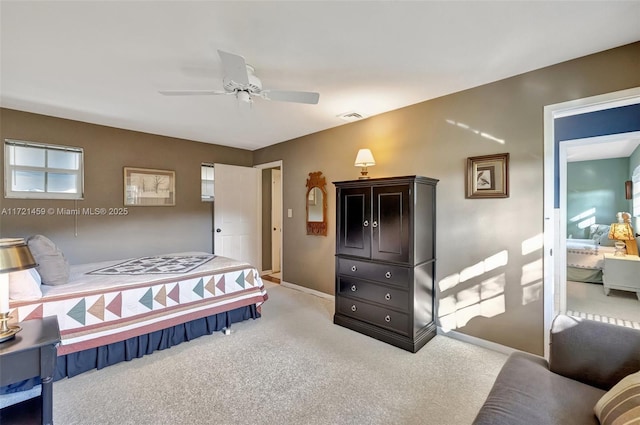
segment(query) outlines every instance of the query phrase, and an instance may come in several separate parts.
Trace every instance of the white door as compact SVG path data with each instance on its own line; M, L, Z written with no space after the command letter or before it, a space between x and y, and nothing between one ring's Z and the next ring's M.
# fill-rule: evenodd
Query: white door
M260 225L260 184L261 170L253 168L220 164L215 164L215 184L214 225L214 254L247 262L257 267L260 263L259 259L261 238Z
M281 171L277 169L272 169L271 172L272 198L272 210L271 214L272 226L272 235L271 239L272 245L272 269L273 273L280 272L281 254L282 203L281 182Z

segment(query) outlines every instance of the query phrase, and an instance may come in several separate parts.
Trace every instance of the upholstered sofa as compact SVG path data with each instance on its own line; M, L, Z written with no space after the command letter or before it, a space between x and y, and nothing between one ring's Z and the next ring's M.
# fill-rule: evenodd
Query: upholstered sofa
M511 354L497 377L493 386L473 425L542 425L546 424L581 425L613 423L612 419L620 415L626 415L625 421L616 423L640 423L640 330L589 320L560 315L554 321L551 332L550 357L548 363L544 358L527 353L517 352ZM593 412L598 403L597 415ZM626 421L629 417L633 418L630 422ZM625 396L620 397L621 390Z

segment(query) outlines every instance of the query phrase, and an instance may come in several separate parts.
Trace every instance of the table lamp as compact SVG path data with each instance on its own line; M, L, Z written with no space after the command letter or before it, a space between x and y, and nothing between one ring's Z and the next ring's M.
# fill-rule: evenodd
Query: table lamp
M8 340L14 337L16 333L22 329L18 326L8 326L9 317L9 273L36 267L37 265L24 239L16 238L5 238L0 240L0 343Z
M615 249L614 256L624 256L626 247L626 253L630 255L638 255L637 246L631 225L626 222L621 223L611 223L610 231L608 235L609 239L615 240Z
M369 179L368 174L367 167L376 165L375 160L370 149L359 149L354 165L358 167L362 167L360 179Z

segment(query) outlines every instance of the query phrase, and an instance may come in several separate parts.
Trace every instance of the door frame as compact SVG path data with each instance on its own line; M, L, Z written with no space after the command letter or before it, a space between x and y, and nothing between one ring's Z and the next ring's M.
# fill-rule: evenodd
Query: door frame
M278 186L273 188L271 194L271 226L277 223L277 228L280 230L278 236L282 234L282 174L280 168L270 168L272 184L277 183L273 176L277 176ZM281 272L281 259L282 241L274 242L273 231L271 244L272 248L272 259L271 266L273 274Z
M282 195L284 195L283 188L284 176L284 169L282 160L278 160L270 162L261 164L254 165L254 168L260 169L264 169L279 168L281 173L280 186L280 190ZM282 220L282 217L284 209L284 196L281 196L281 221L280 244L280 271L282 278L284 275L284 260L283 262L284 254L284 246L283 242L285 229L284 228L284 220ZM262 244L260 247L260 258L262 258ZM265 207L261 204L261 210ZM281 277L281 283L283 280Z
M634 104L640 102L640 87L544 106L544 191L543 256L544 280L543 289L544 355L548 359L551 325L554 317L566 307L566 271L561 271L566 265L566 242L563 237L562 227L566 220L566 187L564 188L564 201L560 197L558 208L554 206L556 186L556 160L555 131L554 127L555 119ZM564 182L566 186L566 150L564 150ZM563 182L558 174L559 189L559 195L563 192L560 186ZM559 141L558 160L561 161L560 151L563 145ZM557 172L561 175L562 161ZM565 280L560 279L564 276Z

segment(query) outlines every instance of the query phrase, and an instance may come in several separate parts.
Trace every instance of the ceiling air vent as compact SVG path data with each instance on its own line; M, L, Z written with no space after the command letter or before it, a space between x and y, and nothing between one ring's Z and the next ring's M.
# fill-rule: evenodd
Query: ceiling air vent
M351 122L359 120L366 118L367 117L355 111L351 111L341 114L340 114L336 117L338 117L345 121L350 122Z

